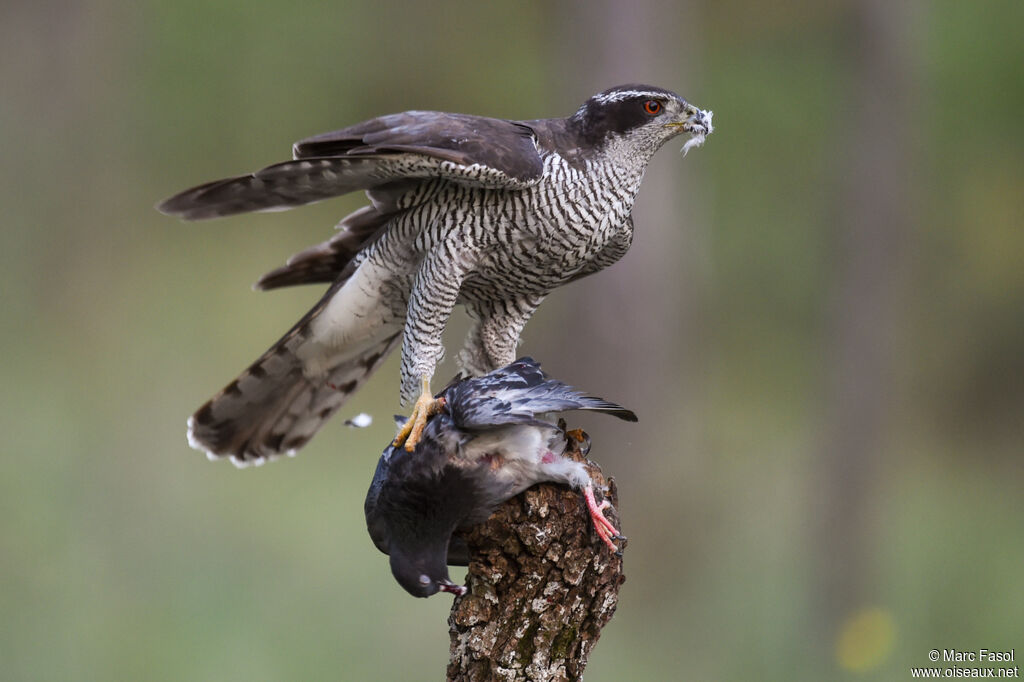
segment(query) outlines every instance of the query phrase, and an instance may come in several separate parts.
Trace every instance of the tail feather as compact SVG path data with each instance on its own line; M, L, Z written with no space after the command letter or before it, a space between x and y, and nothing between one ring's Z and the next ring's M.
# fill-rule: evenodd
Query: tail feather
M263 275L253 287L259 290L268 290L281 287L304 284L329 283L346 278L354 269L353 261L359 252L371 245L382 233L384 227L395 214L380 211L374 206L365 206L346 217L338 226L340 231L330 239L291 256L285 265Z
M305 375L302 362L294 353L295 344L301 340L297 334L289 333L237 378L194 413L188 421L188 440L192 447L206 452L211 459L229 457L236 466L258 465L284 454L291 455L304 446L323 425L374 372L398 343L401 333L393 333L331 367L323 377L310 378Z

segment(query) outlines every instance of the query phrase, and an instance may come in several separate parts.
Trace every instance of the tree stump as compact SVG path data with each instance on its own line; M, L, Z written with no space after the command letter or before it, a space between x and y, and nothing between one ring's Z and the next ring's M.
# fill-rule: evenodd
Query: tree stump
M451 645L447 674L449 682L520 681L539 682L581 680L590 652L615 611L620 587L624 580L621 556L615 556L594 532L582 493L552 483L535 486L505 503L484 523L462 534L469 547L468 593L456 599L449 618ZM586 464L599 496L604 489L613 507L605 514L620 530L615 482L606 480L598 466L585 458L590 440L580 431L574 431L566 455Z

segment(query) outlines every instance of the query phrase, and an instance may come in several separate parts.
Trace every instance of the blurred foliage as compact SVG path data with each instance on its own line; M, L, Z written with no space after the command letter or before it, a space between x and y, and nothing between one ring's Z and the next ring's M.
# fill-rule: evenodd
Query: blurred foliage
M430 108L523 118L569 114L587 93L550 75L564 37L578 30L571 13L542 3L436 3L44 2L0 7L0 208L0 285L3 291L0 495L0 653L5 679L405 679L439 679L447 657L446 598L416 602L398 589L362 527L362 498L396 406L395 357L345 411L374 413L374 427L353 432L334 422L297 459L242 473L205 462L184 443L184 421L189 412L266 347L318 294L309 290L254 295L244 287L289 254L327 235L331 223L361 202L356 196L296 211L191 226L158 216L151 205L186 185L279 160L294 139L394 110ZM850 9L845 1L764 4L727 0L692 3L702 55L700 84L662 83L715 110L718 132L684 162L704 190L708 259L699 301L708 380L699 405L707 446L696 452L621 452L598 443L594 455L619 479L629 548L620 610L595 651L586 679L905 679L931 648L1022 647L1024 520L1021 448L1024 437L1024 46L1024 3L922 2L913 47L919 79L915 84L913 230L897 349L898 389L868 520L870 601L823 634L809 589L819 568L808 530L809 468L820 415L827 297L834 265L834 221L850 70L842 50ZM557 293L530 329L531 338L559 338ZM638 226L648 240L670 226ZM647 421L640 428L670 431L674 424ZM654 495L637 488L656 476Z

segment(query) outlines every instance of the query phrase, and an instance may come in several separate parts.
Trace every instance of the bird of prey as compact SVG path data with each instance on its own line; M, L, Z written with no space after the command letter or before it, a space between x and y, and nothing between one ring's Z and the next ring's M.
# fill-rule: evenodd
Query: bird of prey
M427 597L441 590L461 595L467 589L450 581L446 564L468 565L468 549L453 532L484 521L501 503L537 483L547 481L564 483L583 491L594 528L604 543L615 553L618 532L603 513L610 503L596 504L592 481L583 464L563 456L568 440L561 427L547 420L545 414L571 410L594 410L608 413L628 421L637 421L634 413L616 404L583 393L547 376L532 358L524 358L479 378L464 379L449 386L438 396L439 412L430 418L415 449L411 453L392 443L383 452L364 504L368 530L376 546L389 557L394 578L413 596Z
M414 111L384 116L294 143L293 159L249 174L202 184L165 200L157 209L192 221L255 211L281 210L364 189L371 203L342 219L333 238L299 253L255 283L258 290L310 283L330 284L324 296L277 343L189 418L189 442L213 458L228 456L238 465L255 464L302 447L401 341L401 402L415 401L411 418L396 440L412 450L428 416L437 409L428 385L443 354L442 332L456 303L464 304L473 323L457 362L468 376L478 376L512 362L523 326L551 290L605 268L623 256L633 239L632 207L650 157L670 138L688 133L687 150L712 132L712 116L668 90L645 85L625 85L593 95L568 118L517 121L439 112Z

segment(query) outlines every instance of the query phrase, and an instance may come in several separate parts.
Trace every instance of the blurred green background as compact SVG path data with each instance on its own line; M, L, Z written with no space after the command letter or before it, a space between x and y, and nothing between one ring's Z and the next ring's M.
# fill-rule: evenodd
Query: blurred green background
M293 140L381 114L419 107L520 119L567 115L592 93L631 80L667 86L715 113L716 134L684 159L674 143L655 158L637 202L635 247L616 267L553 294L526 330L523 349L558 377L638 410L639 426L577 417L596 439L592 456L618 480L628 548L619 610L591 657L587 680L903 680L936 648L1024 650L1024 41L1024 2L801 0L776 6L745 0L472 3L104 1L42 2L0 6L0 282L3 294L0 489L0 670L11 680L436 680L444 676L449 598L414 601L399 588L365 532L361 502L398 405L395 357L341 414L373 413L374 426L354 432L335 420L297 458L250 471L208 462L184 442L185 417L267 347L320 295L311 288L257 295L248 285L294 252L329 236L334 221L363 202L357 195L290 212L187 225L155 213L153 203L187 186L282 160Z

